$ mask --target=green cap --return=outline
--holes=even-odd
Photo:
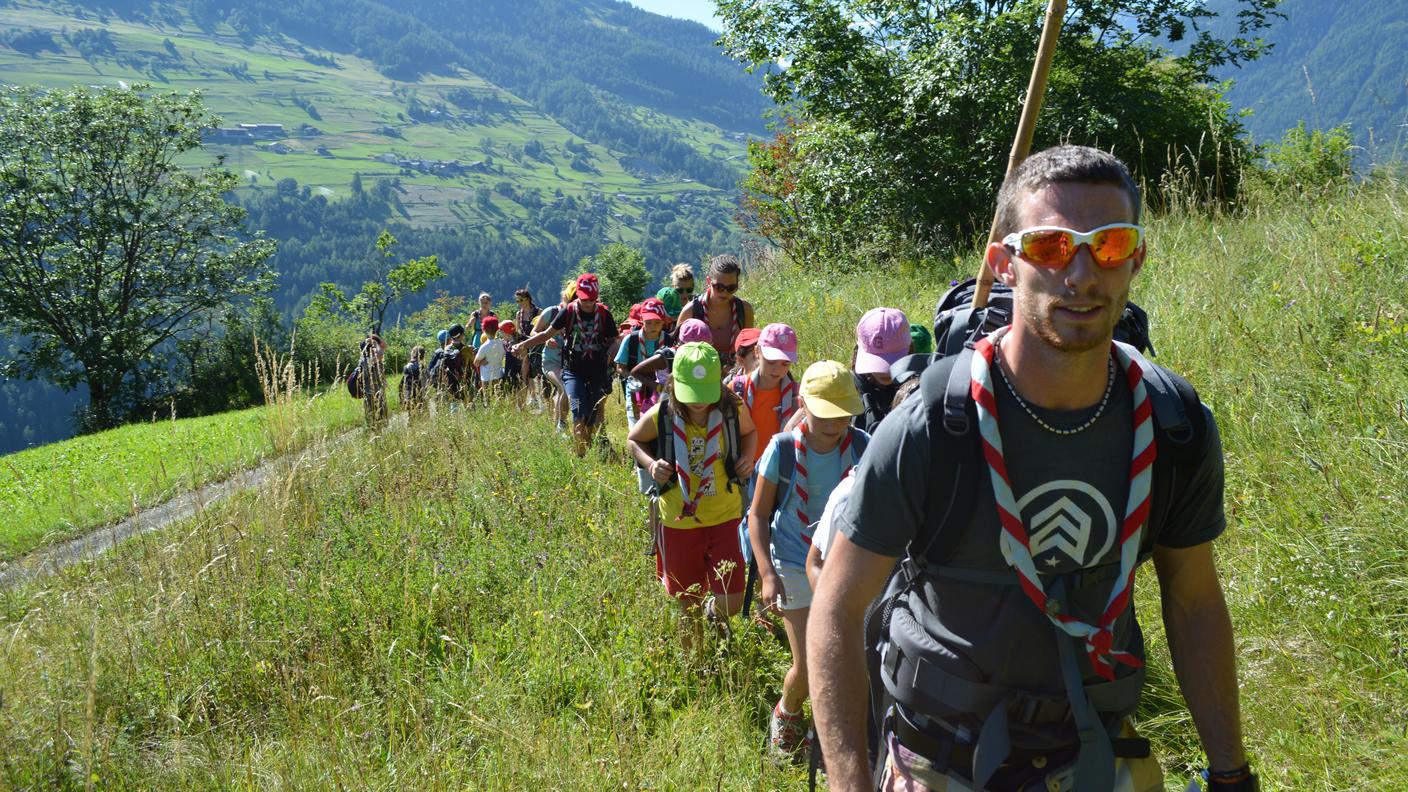
[[[712,345],[700,342],[692,342],[680,346],[675,352],[672,369],[675,396],[682,402],[696,404],[712,404],[718,401],[721,395],[721,365],[718,353]]]
[[[663,302],[666,310],[672,319],[678,316],[682,309],[682,304],[679,292],[675,287],[662,287],[655,296]]]
[[[928,328],[922,324],[916,323],[909,324],[911,343],[911,354],[929,354],[933,352],[933,343],[931,334]]]

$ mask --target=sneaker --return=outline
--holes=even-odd
[[[806,744],[806,723],[802,713],[787,713],[783,711],[780,699],[771,714],[769,726],[769,744],[774,753],[786,757],[790,757]]]

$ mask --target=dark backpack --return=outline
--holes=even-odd
[[[563,340],[561,350],[561,356],[564,366],[573,367],[578,363],[581,356],[575,348],[576,336],[574,329],[579,316],[575,301],[562,309],[568,316],[561,333]],[[604,305],[599,303],[591,318],[598,323],[597,331],[604,342],[609,342],[614,337],[615,329]],[[603,352],[608,344],[604,343]]]
[[[719,408],[723,414],[724,438],[724,457],[723,462],[727,476],[726,486],[730,493],[736,487],[742,492],[747,490],[737,473],[734,458],[740,446],[740,430],[737,402],[731,398],[723,398]],[[673,470],[676,461],[670,396],[664,392],[659,400],[656,421],[657,430],[656,447],[656,459],[668,462]],[[662,495],[677,484],[677,479],[673,477],[666,483],[655,482],[656,496]]]
[[[398,395],[402,403],[412,402],[420,398],[424,390],[426,372],[418,361],[412,360],[403,368],[403,376],[399,386]]]
[[[364,396],[362,378],[363,362],[359,361],[358,365],[349,373],[346,384],[350,396],[355,399],[362,399]]]
[[[917,398],[924,398],[929,415],[932,465],[925,501],[928,518],[923,535],[915,537],[882,594],[867,614],[864,631],[871,693],[870,732],[872,768],[878,780],[886,759],[879,735],[889,708],[898,698],[914,711],[956,710],[981,714],[985,709],[999,718],[1001,728],[982,729],[975,755],[983,757],[983,767],[974,766],[974,776],[989,774],[1006,759],[1005,749],[994,747],[1006,741],[1006,717],[1073,718],[1079,732],[1102,735],[1112,724],[1102,723],[1101,713],[1118,712],[1137,702],[1143,679],[1143,671],[1106,683],[1083,685],[1076,667],[1074,640],[1058,631],[1057,640],[1068,691],[1064,695],[1044,697],[961,679],[944,673],[921,658],[906,657],[887,639],[898,602],[925,579],[951,577],[1000,585],[1018,585],[1017,575],[1009,570],[993,573],[947,567],[946,562],[963,538],[963,530],[938,530],[939,526],[968,526],[974,501],[969,493],[988,485],[988,470],[979,447],[976,413],[969,394],[974,340],[965,337],[956,354],[943,355],[948,339],[936,346],[935,361],[923,372]],[[1175,500],[1177,483],[1191,480],[1208,436],[1208,426],[1199,396],[1184,379],[1152,363],[1145,370],[1159,452],[1154,465],[1151,508],[1140,559],[1147,558]],[[1113,757],[1147,755],[1147,741],[1120,739],[1110,733],[1107,740],[1089,738],[1076,765],[1080,788],[1108,788],[1098,780],[1093,786],[1083,773],[1113,766]],[[977,336],[1004,309],[992,305],[984,315],[961,308],[941,316],[943,333],[936,321],[936,338],[953,337],[960,327]],[[1058,584],[1109,586],[1109,578],[1077,573],[1061,578]],[[1143,318],[1144,342],[1147,346],[1147,320]],[[1082,693],[1073,695],[1071,678]],[[991,731],[994,744],[983,746]]]

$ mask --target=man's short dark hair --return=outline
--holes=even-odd
[[[459,324],[453,324],[448,330],[449,337],[453,338],[459,336],[463,336],[465,331],[463,325]]]
[[[1004,182],[998,194],[996,227],[1000,238],[1020,229],[1020,211],[1022,202],[1030,195],[1049,185],[1061,183],[1107,184],[1121,188],[1126,192],[1133,210],[1132,222],[1139,223],[1141,208],[1140,192],[1125,164],[1110,153],[1086,146],[1063,145],[1044,150],[1028,157]]]
[[[741,277],[741,265],[737,257],[732,254],[719,254],[710,259],[709,269],[711,276],[732,274]]]

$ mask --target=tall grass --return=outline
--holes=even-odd
[[[766,716],[787,661],[775,639],[736,622],[732,636],[713,640],[701,659],[683,655],[674,608],[656,584],[633,474],[617,461],[576,460],[545,417],[498,405],[424,417],[305,459],[270,483],[172,530],[134,540],[103,561],[0,596],[0,786],[17,789],[357,788],[490,789],[798,789],[803,771],[762,760]],[[1216,547],[1238,636],[1247,742],[1268,790],[1408,789],[1408,564],[1404,530],[1408,484],[1408,236],[1402,187],[1378,184],[1303,207],[1284,201],[1227,218],[1180,214],[1150,220],[1151,257],[1134,295],[1151,313],[1159,361],[1189,375],[1218,417],[1227,457],[1229,531]],[[863,309],[886,303],[926,319],[954,269],[824,278],[782,267],[744,281],[762,320],[788,319],[798,328],[806,359],[849,357],[851,328]],[[1144,572],[1136,591],[1150,649],[1151,681],[1138,717],[1178,790],[1202,756],[1169,668],[1153,578]],[[622,419],[613,401],[612,435],[619,444]]]

